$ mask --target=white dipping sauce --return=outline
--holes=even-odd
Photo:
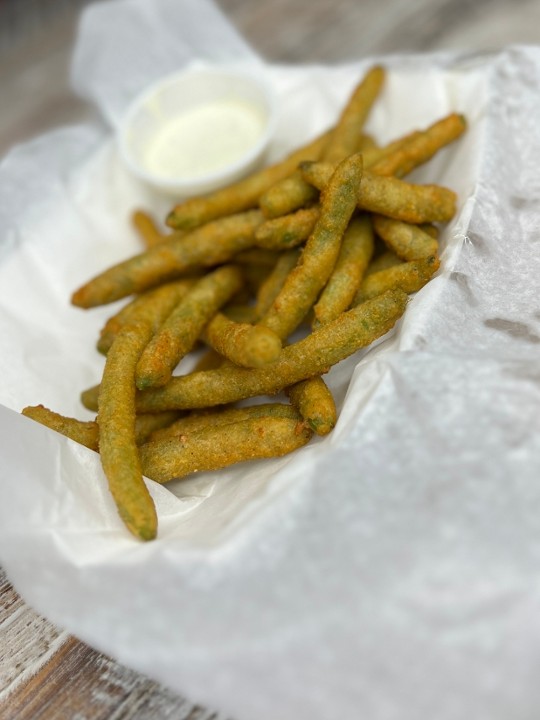
[[[153,136],[147,146],[144,156],[144,163],[148,171],[166,178],[174,179],[202,177],[234,163],[254,147],[264,132],[265,118],[262,112],[255,106],[246,101],[225,99],[206,103],[169,119]]]

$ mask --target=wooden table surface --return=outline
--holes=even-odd
[[[335,63],[380,53],[445,49],[495,49],[509,43],[540,43],[540,4],[535,0],[419,0],[387,0],[384,4],[376,0],[269,0],[257,3],[246,0],[219,0],[219,5],[259,53],[269,61],[296,63],[316,62]],[[219,713],[199,707],[97,652],[44,619],[25,604],[0,569],[0,720],[129,720],[217,720]],[[13,145],[56,125],[76,122],[89,116],[90,108],[71,94],[67,78],[77,16],[86,0],[32,0],[0,0],[0,93],[3,101],[0,116],[0,157]]]

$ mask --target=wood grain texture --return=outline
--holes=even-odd
[[[94,112],[86,103],[74,96],[69,86],[69,65],[74,43],[77,15],[71,10],[41,25],[41,30],[35,26],[28,36],[23,32],[24,26],[14,25],[15,39],[23,31],[22,35],[17,41],[12,38],[11,44],[6,44],[4,26],[4,44],[0,43],[0,90],[2,98],[2,111],[0,115],[0,158],[13,146],[60,125],[74,124],[94,116]]]
[[[0,709],[0,717],[12,720],[44,720],[48,718],[77,718],[81,720],[131,719],[148,720],[158,717],[179,720],[216,720],[216,715],[197,707],[142,676],[126,669],[70,636],[32,678],[20,685],[11,695],[5,709],[5,716]]]
[[[331,63],[356,59],[379,53],[420,52],[444,49],[485,50],[497,48],[510,43],[538,43],[540,39],[540,6],[536,0],[464,0],[388,0],[382,3],[378,0],[334,0],[326,2],[312,2],[308,0],[275,0],[271,2],[251,3],[246,0],[216,0],[224,11],[231,18],[242,33],[267,60],[283,62],[316,62]]]
[[[260,3],[247,0],[218,0],[218,4],[263,58],[273,62],[296,63],[336,63],[375,54],[446,49],[490,50],[514,42],[540,43],[540,4],[535,0],[408,0],[386,0],[339,0],[316,2],[312,0],[269,0]],[[216,714],[196,706],[145,677],[126,668],[85,645],[39,616],[21,600],[0,570],[0,720],[219,720]],[[69,91],[68,70],[75,34],[77,11],[88,0],[33,0],[23,5],[22,0],[0,0],[0,88],[3,109],[0,115],[0,157],[17,143],[58,125],[72,123],[91,117],[91,109]]]
[[[217,714],[195,705],[142,675],[124,667],[56,627],[37,614],[24,603],[0,569],[0,720],[54,720],[58,719],[97,720],[220,720]]]

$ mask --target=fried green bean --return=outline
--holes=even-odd
[[[260,326],[236,322],[228,318],[222,313],[216,313],[205,328],[202,334],[202,339],[221,355],[237,365],[244,367],[261,367],[275,361],[281,352],[282,344],[280,338],[268,328]]]
[[[146,247],[149,248],[164,241],[166,236],[160,232],[154,220],[147,212],[140,210],[135,210],[132,215],[132,222],[140,237]]]
[[[309,208],[303,208],[291,213],[265,221],[257,229],[255,236],[255,241],[258,247],[272,249],[284,250],[296,247],[306,241],[313,230],[320,214],[320,209],[317,205]]]
[[[372,259],[367,268],[365,273],[365,277],[381,270],[384,270],[395,265],[400,265],[403,261],[392,251],[386,250],[373,259]]]
[[[432,223],[422,223],[418,225],[420,230],[429,235],[433,239],[438,241],[440,233],[438,227]]]
[[[135,434],[137,446],[148,441],[149,437],[155,432],[163,428],[167,427],[185,414],[183,411],[163,411],[165,412],[137,414],[135,420]]]
[[[285,391],[291,402],[314,433],[321,435],[326,435],[333,429],[337,421],[337,411],[334,399],[327,385],[319,375],[305,380],[288,387]]]
[[[97,412],[98,408],[99,385],[95,385],[82,391],[80,395],[81,404],[88,410],[95,412]]]
[[[332,133],[327,146],[323,154],[323,159],[328,162],[340,162],[350,155],[358,151],[362,137],[361,132],[370,111],[382,88],[386,73],[384,68],[380,66],[373,66],[355,88],[344,109]]]
[[[284,348],[276,362],[271,365],[260,368],[243,368],[231,366],[172,378],[166,387],[141,392],[138,396],[137,405],[140,412],[156,412],[161,410],[202,408],[224,404],[259,395],[271,395],[302,380],[325,373],[334,365],[388,332],[405,310],[408,295],[399,290],[392,290],[346,312],[333,321],[321,327],[303,339]]]
[[[154,299],[161,298],[165,306],[163,315],[167,315],[187,293],[196,279],[190,278],[166,284],[137,296],[120,309],[116,314],[108,319],[100,332],[97,344],[97,348],[102,354],[106,354],[118,332],[125,325],[134,322],[138,317],[145,314],[145,306],[153,304]]]
[[[357,202],[360,181],[362,177],[362,154],[354,154],[338,165],[325,187],[322,197],[320,215],[313,231],[306,243],[298,264],[287,277],[283,286],[266,314],[259,320],[260,324],[273,330],[280,338],[285,339],[297,328],[312,307],[317,297],[329,278],[338,256],[343,236]]]
[[[357,151],[364,151],[369,144],[361,132],[369,112],[381,89],[385,76],[385,70],[378,65],[369,70],[353,91],[336,125],[332,131],[326,147],[322,155],[322,159],[336,164]],[[317,200],[318,192],[314,186],[304,180],[300,172],[296,170],[293,174],[278,182],[260,196],[259,205],[265,216],[270,219],[286,215]]]
[[[142,351],[152,337],[152,329],[149,323],[140,322],[122,328],[108,351],[99,393],[98,406],[99,441],[101,463],[120,516],[129,530],[137,537],[143,540],[151,540],[157,536],[157,515],[153,501],[142,477],[142,470],[135,435],[135,368]]]
[[[255,230],[262,221],[262,214],[257,209],[218,220],[177,238],[173,238],[125,261],[111,267],[78,289],[72,296],[72,304],[84,308],[106,304],[176,278],[195,268],[210,267],[226,262],[242,250],[253,246]]]
[[[304,180],[299,170],[295,170],[291,175],[281,180],[268,189],[259,199],[259,205],[265,217],[269,219],[274,219],[292,212],[298,209],[313,203],[319,198],[319,192],[315,187]]]
[[[205,430],[209,427],[221,427],[244,420],[274,417],[294,419],[298,422],[302,422],[302,416],[297,409],[289,404],[276,402],[267,402],[243,407],[230,407],[198,411],[193,411],[164,428],[157,430],[150,436],[149,441],[161,440],[198,433]]]
[[[349,308],[358,289],[364,274],[373,254],[374,245],[372,224],[369,216],[365,214],[352,219],[344,235],[337,261],[333,271],[317,302],[314,306],[315,326],[326,323],[334,319],[342,312]]]
[[[302,160],[319,158],[329,138],[329,132],[325,132],[310,143],[293,152],[282,161],[256,172],[244,179],[206,196],[189,199],[178,205],[171,211],[167,218],[167,224],[174,229],[190,230],[216,219],[233,213],[237,213],[257,206],[261,194],[278,181],[290,175]]]
[[[142,466],[146,475],[157,482],[164,483],[196,472],[218,470],[237,463],[259,459],[281,457],[305,445],[313,435],[303,422],[297,419],[274,417],[264,417],[244,420],[229,424],[224,427],[208,427],[200,432],[177,438],[147,443],[140,448]]]
[[[137,365],[136,374],[136,384],[139,389],[162,386],[169,380],[174,369],[183,357],[193,348],[205,326],[218,310],[223,305],[243,286],[243,276],[238,267],[233,265],[224,265],[209,273],[197,281],[175,307],[144,349]]]
[[[456,195],[451,189],[436,185],[418,185],[405,182],[395,177],[377,175],[370,171],[364,171],[356,203],[360,209],[376,213],[414,224],[429,222],[447,222],[454,216],[456,209]],[[304,178],[323,190],[332,174],[333,164],[305,162],[301,166]]]
[[[99,452],[99,426],[95,420],[85,421],[59,414],[41,405],[36,406],[28,406],[22,410],[22,414],[92,450]],[[176,411],[166,411],[166,412],[137,415],[135,425],[136,445],[146,442],[152,434],[170,425],[184,413]]]
[[[405,176],[415,168],[431,159],[438,151],[461,136],[466,129],[467,123],[463,115],[456,113],[452,113],[434,123],[424,131],[420,131],[410,138],[392,153],[381,159],[370,167],[371,172],[381,175],[401,177]]]
[[[260,287],[257,294],[254,310],[254,315],[255,319],[259,319],[267,312],[283,286],[288,275],[297,264],[301,253],[296,248],[283,253],[279,258],[270,274]]]
[[[22,414],[31,419],[57,432],[94,451],[98,451],[99,447],[99,430],[96,421],[81,421],[74,418],[64,416],[51,410],[40,404],[36,406],[30,406],[26,407],[22,410]]]
[[[426,260],[403,262],[371,274],[367,275],[360,287],[354,299],[352,304],[360,304],[381,294],[392,288],[398,288],[404,292],[410,294],[418,291],[427,283],[438,268],[440,263],[437,257],[431,257]]]
[[[373,218],[374,228],[378,235],[397,256],[406,261],[425,259],[437,255],[439,242],[417,226],[375,214]]]
[[[378,148],[378,145],[373,136],[367,133],[363,132],[360,136],[358,144],[357,151],[364,153]]]
[[[396,139],[385,145],[380,147],[369,148],[363,151],[364,165],[364,169],[371,169],[377,164],[385,158],[396,153],[401,147],[408,143],[414,138],[420,135],[421,131],[414,131],[406,135]]]

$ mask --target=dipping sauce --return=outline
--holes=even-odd
[[[271,85],[266,76],[255,68],[195,66],[158,80],[141,93],[131,104],[121,122],[119,130],[119,149],[127,167],[141,180],[155,189],[177,199],[210,192],[240,178],[262,161],[274,131],[275,100]]]
[[[148,171],[166,178],[196,178],[205,176],[237,162],[258,142],[264,132],[266,119],[261,110],[249,102],[236,99],[222,99],[189,109],[169,119],[149,141],[143,158]]]

